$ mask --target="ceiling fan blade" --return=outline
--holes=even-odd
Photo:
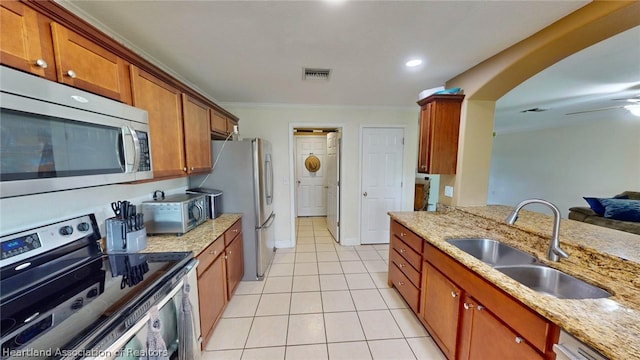
[[[601,111],[616,109],[624,108],[624,106],[614,106],[610,107],[606,107],[593,109],[581,111],[571,112],[572,113],[567,113],[564,115],[570,115],[587,113]]]

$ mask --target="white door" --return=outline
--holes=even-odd
[[[389,222],[388,211],[396,211],[401,209],[402,176],[403,164],[403,144],[404,128],[362,128],[362,161],[361,226],[361,244],[389,243]]]
[[[325,135],[318,136],[314,135],[305,135],[303,136],[296,136],[296,150],[297,216],[326,216],[326,137]],[[305,166],[305,162],[310,155],[315,155],[320,161],[320,168],[314,172],[309,171]]]
[[[327,228],[337,242],[339,242],[339,208],[339,185],[340,173],[339,169],[340,165],[340,146],[341,138],[340,133],[335,132],[327,134],[327,170],[326,174],[327,178],[327,198],[326,202],[327,210]]]

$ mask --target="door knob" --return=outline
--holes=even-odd
[[[365,197],[367,197],[368,193],[366,192],[364,192],[363,195]]]
[[[301,184],[301,181],[299,180],[298,179],[297,184]]]

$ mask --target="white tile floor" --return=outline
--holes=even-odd
[[[394,288],[387,288],[388,245],[367,245],[352,247],[343,247],[336,243],[326,229],[326,218],[299,218],[296,223],[298,246],[290,249],[278,249],[264,281],[241,281],[203,353],[203,360],[220,359],[348,359],[352,360],[369,359],[445,359],[415,316]]]

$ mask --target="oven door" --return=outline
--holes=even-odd
[[[149,339],[154,335],[149,332],[149,323],[152,319],[151,311],[149,312],[99,356],[94,359],[102,360],[113,359],[124,360],[144,358],[165,357],[172,360],[177,359],[200,359],[199,328],[199,311],[197,302],[193,303],[194,295],[197,300],[197,286],[196,267],[194,266],[168,295],[156,304],[158,311],[157,319],[160,324],[160,334],[166,348],[149,349],[147,344]],[[190,309],[185,309],[185,296],[190,305]],[[188,285],[189,290],[185,293],[184,284]],[[187,331],[185,329],[193,330],[193,332]]]

